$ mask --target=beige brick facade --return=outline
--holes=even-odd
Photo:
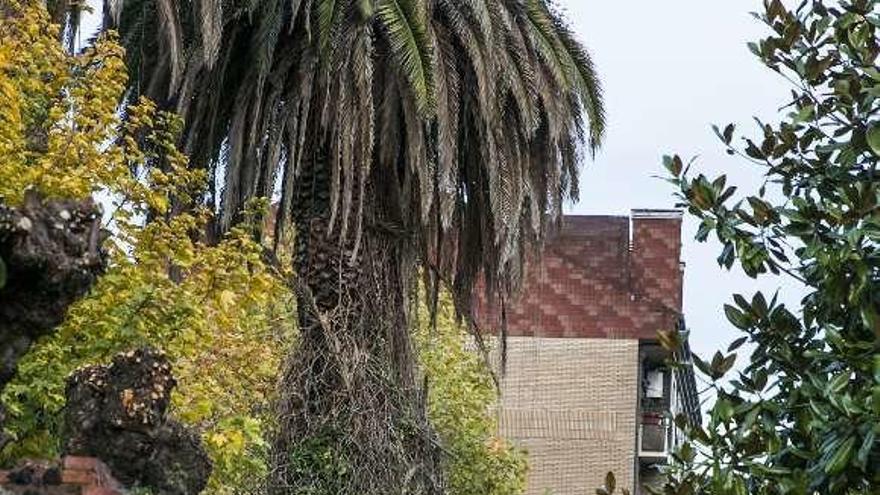
[[[548,489],[555,495],[568,495],[592,493],[602,484],[606,473],[611,470],[617,475],[618,486],[633,489],[634,480],[639,342],[634,339],[586,339],[523,337],[509,337],[507,369],[502,382],[502,396],[499,416],[501,433],[529,451],[530,466],[527,495],[544,495]]]
[[[681,215],[676,211],[636,210],[631,217],[609,216],[565,216],[562,229],[549,239],[540,259],[529,261],[521,292],[505,306],[479,293],[474,300],[480,328],[487,336],[507,332],[508,346],[506,375],[502,381],[500,432],[529,451],[528,495],[590,495],[603,484],[607,471],[615,472],[617,486],[638,494],[634,487],[641,477],[649,478],[666,460],[671,439],[667,424],[671,395],[669,375],[662,373],[667,353],[657,343],[658,331],[683,330],[682,300]],[[693,422],[700,422],[693,373],[687,372],[687,386],[676,388],[683,398]],[[658,439],[637,457],[638,423],[651,426]],[[661,397],[641,398],[650,370],[660,379]]]

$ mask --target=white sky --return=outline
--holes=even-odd
[[[740,191],[755,191],[760,181],[759,171],[738,159],[727,156],[712,132],[710,124],[738,123],[738,131],[754,132],[753,115],[772,120],[788,94],[787,83],[759,63],[745,45],[765,34],[763,26],[748,13],[760,8],[760,0],[632,0],[556,0],[591,53],[604,86],[608,125],[605,145],[592,163],[588,158],[582,173],[580,202],[568,208],[567,212],[581,214],[628,214],[632,208],[671,208],[674,204],[672,186],[654,177],[665,172],[660,162],[663,154],[679,153],[684,159],[699,155],[696,167],[709,175],[727,172],[730,182],[741,186]],[[778,288],[777,279],[753,281],[737,271],[730,273],[721,270],[714,260],[719,252],[717,244],[701,245],[692,240],[697,224],[686,218],[684,233],[685,289],[685,311],[694,350],[705,357],[739,336],[726,321],[722,308],[735,292],[749,295],[759,288],[771,294]],[[794,301],[801,292],[791,285],[783,290],[783,300]],[[83,22],[84,39],[94,31],[96,16]],[[98,6],[101,0],[88,0],[91,5]]]
[[[582,173],[580,202],[567,210],[576,214],[626,214],[633,208],[671,208],[674,204],[672,185],[651,176],[664,175],[661,155],[677,153],[685,159],[699,155],[695,167],[709,175],[728,174],[728,182],[740,185],[740,192],[755,192],[760,182],[760,171],[741,160],[727,156],[711,129],[711,124],[738,123],[737,130],[754,136],[754,115],[772,121],[789,93],[786,81],[760,64],[745,45],[765,35],[764,26],[749,14],[760,8],[760,0],[632,0],[558,0],[579,36],[592,55],[604,87],[608,124],[605,144],[594,162],[586,162]],[[735,292],[750,295],[759,288],[772,295],[780,283],[776,278],[754,281],[738,271],[729,273],[717,267],[718,244],[698,244],[693,239],[697,224],[686,217],[684,232],[685,290],[685,312],[694,350],[705,357],[740,336],[724,318],[723,307]],[[801,291],[789,284],[781,293],[784,301],[797,301]]]

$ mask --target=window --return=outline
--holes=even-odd
[[[645,398],[651,398],[662,399],[664,396],[664,372],[660,370],[651,370],[646,373],[646,377]]]

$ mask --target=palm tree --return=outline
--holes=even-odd
[[[128,51],[133,96],[146,95],[183,115],[186,125],[181,144],[195,165],[210,171],[217,186],[206,200],[218,206],[217,232],[236,224],[247,199],[281,190],[275,239],[293,225],[298,318],[302,337],[282,376],[270,491],[280,493],[443,493],[442,452],[426,420],[423,402],[425,385],[418,379],[411,354],[408,316],[420,272],[433,295],[442,280],[450,286],[460,311],[468,316],[472,290],[478,278],[503,299],[517,288],[525,256],[560,218],[562,201],[577,196],[579,153],[598,149],[604,130],[602,95],[590,58],[549,0],[106,0],[106,25],[117,28]]]

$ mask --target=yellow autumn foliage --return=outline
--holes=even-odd
[[[66,376],[79,366],[108,362],[115,353],[145,344],[164,349],[172,360],[179,385],[173,397],[173,414],[201,431],[215,466],[207,492],[217,494],[238,493],[258,479],[266,468],[263,433],[277,369],[291,337],[292,300],[283,280],[262,261],[262,247],[253,241],[246,225],[234,230],[214,246],[200,241],[211,213],[198,208],[170,216],[170,204],[189,204],[204,191],[205,172],[191,169],[175,145],[181,122],[145,99],[125,108],[125,121],[119,107],[127,81],[124,53],[110,32],[79,55],[66,54],[58,40],[58,27],[52,24],[41,2],[0,2],[10,14],[0,19],[0,194],[7,203],[18,203],[29,188],[49,197],[99,197],[106,210],[105,220],[113,235],[107,242],[110,266],[88,296],[74,304],[55,334],[38,343],[20,364],[18,375],[2,394],[10,416],[7,428],[17,441],[0,454],[0,462],[8,463],[23,457],[53,457],[59,453],[59,424]]]
[[[473,350],[467,330],[456,317],[450,295],[441,291],[436,318],[436,325],[431,324],[426,305],[420,305],[415,335],[416,350],[428,381],[428,415],[442,442],[447,453],[448,494],[453,495],[517,495],[524,492],[526,484],[527,462],[525,453],[499,435],[496,412],[498,392],[491,375],[489,364],[484,357]]]
[[[192,170],[175,145],[181,122],[144,99],[124,108],[125,120],[119,107],[127,80],[122,51],[112,33],[105,34],[81,54],[66,54],[41,2],[0,0],[0,7],[15,14],[0,19],[0,198],[16,204],[30,188],[50,197],[98,197],[107,210],[104,217],[113,234],[109,240],[110,266],[88,296],[74,304],[55,334],[39,342],[20,363],[18,375],[0,396],[10,415],[7,429],[17,440],[0,454],[0,465],[25,457],[55,457],[61,448],[59,431],[66,375],[80,366],[108,362],[115,353],[147,344],[164,350],[172,360],[178,385],[173,397],[173,414],[200,431],[215,465],[207,494],[226,495],[254,492],[267,469],[266,431],[270,426],[270,407],[279,365],[295,334],[293,297],[283,282],[291,275],[277,273],[262,261],[262,247],[253,241],[247,223],[232,231],[215,246],[200,240],[211,212],[197,208],[170,216],[170,204],[191,204],[201,193],[207,179],[202,170]],[[429,380],[429,414],[447,450],[451,495],[515,495],[523,491],[526,466],[524,455],[499,436],[492,408],[498,396],[483,359],[467,349],[467,335],[455,320],[450,301],[443,300],[436,330],[429,327],[423,306],[415,337],[419,358]],[[266,208],[266,202],[255,202],[253,211]]]
[[[4,160],[0,173],[0,192],[10,203],[20,200],[26,187],[35,187],[49,196],[83,197],[93,192],[90,187],[100,184],[115,183],[129,174],[123,169],[125,146],[106,145],[116,136],[119,124],[116,108],[127,81],[122,49],[111,35],[104,36],[79,56],[69,56],[58,41],[58,26],[51,24],[47,13],[38,2],[2,2],[14,13],[0,20],[0,150]]]
[[[287,348],[291,334],[292,308],[288,291],[261,261],[262,250],[244,229],[233,230],[219,245],[208,247],[192,240],[191,231],[201,225],[197,218],[181,215],[168,222],[152,222],[135,234],[131,256],[117,258],[112,269],[100,279],[90,295],[74,305],[57,333],[39,344],[22,362],[16,380],[8,387],[4,400],[14,414],[12,431],[20,437],[16,448],[6,454],[11,457],[56,455],[65,375],[80,366],[108,361],[116,352],[145,345],[163,348],[171,358],[179,385],[173,396],[173,415],[200,429],[215,465],[208,493],[238,493],[237,489],[254,484],[266,470],[263,433],[280,359]],[[179,281],[170,279],[167,269],[169,260],[174,260]]]

